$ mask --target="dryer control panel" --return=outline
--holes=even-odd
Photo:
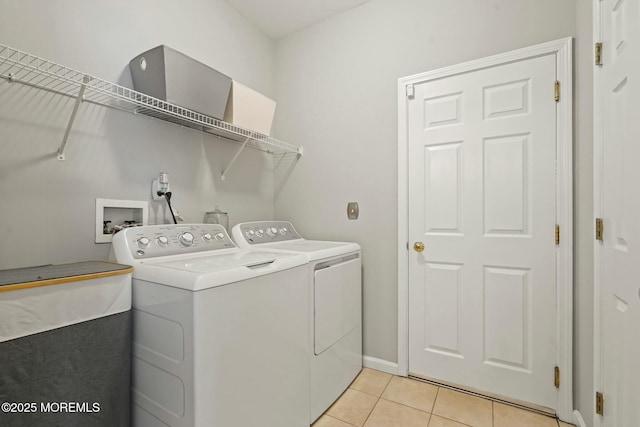
[[[223,226],[216,224],[165,224],[161,225],[153,225],[129,228],[117,233],[113,238],[113,249],[118,255],[118,259],[124,259],[123,256],[135,259],[145,259],[162,256],[235,248],[236,246],[227,233]]]
[[[289,221],[258,221],[256,222],[249,222],[238,224],[232,228],[232,234],[236,242],[243,241],[252,245],[302,239]]]

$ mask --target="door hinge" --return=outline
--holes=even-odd
[[[558,245],[559,245],[560,241],[560,227],[557,223],[555,226],[555,244]]]
[[[596,42],[595,45],[595,65],[601,66],[602,64],[602,52],[603,46],[602,42]]]
[[[560,83],[559,81],[555,81],[554,86],[554,97],[556,102],[559,102],[560,100]]]
[[[560,386],[560,371],[559,367],[556,366],[554,370],[554,384],[556,388],[559,388]]]
[[[599,392],[596,392],[595,401],[595,408],[596,414],[601,415],[603,415],[604,409],[604,400],[603,393]]]
[[[413,84],[410,84],[406,86],[406,95],[408,99],[414,99],[415,95],[415,89]]]
[[[595,221],[595,239],[599,241],[603,241],[603,219],[601,218],[596,218]]]

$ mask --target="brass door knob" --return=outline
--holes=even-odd
[[[415,242],[413,246],[414,250],[417,252],[422,252],[425,248],[425,246],[423,242]]]

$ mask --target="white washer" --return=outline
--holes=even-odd
[[[145,226],[125,229],[113,237],[113,251],[118,262],[134,266],[132,286],[133,291],[132,406],[134,426],[211,427],[300,427],[309,425],[309,299],[307,257],[266,251],[246,251],[236,247],[222,226],[215,224]]]
[[[311,315],[312,353],[311,358],[310,421],[315,421],[348,387],[362,369],[362,333],[361,248],[357,243],[306,240],[299,235],[289,221],[261,221],[237,224],[232,230],[232,236],[239,247],[301,254],[305,255],[309,263],[309,276],[312,299]]]

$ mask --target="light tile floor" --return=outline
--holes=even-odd
[[[336,402],[314,423],[313,427],[493,427],[572,427],[572,425],[557,421],[556,419],[496,402],[418,381],[364,368],[360,374]]]

